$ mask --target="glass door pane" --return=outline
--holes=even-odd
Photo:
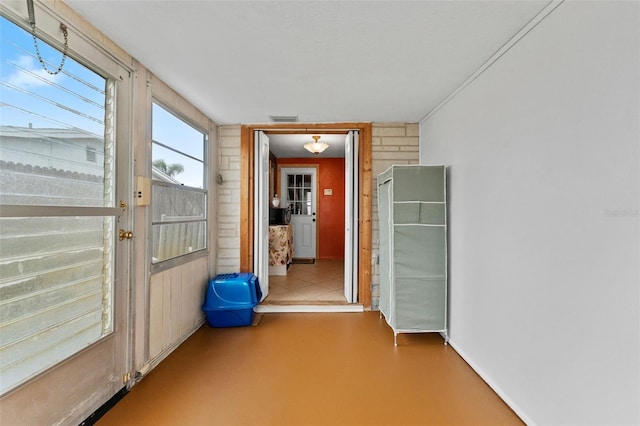
[[[287,188],[289,204],[292,214],[305,215],[312,215],[312,187],[312,178],[311,174],[291,174],[287,176]]]

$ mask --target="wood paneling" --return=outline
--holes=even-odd
[[[149,344],[150,360],[155,360],[167,350],[177,345],[202,324],[204,316],[201,307],[209,275],[207,258],[203,257],[192,262],[155,274],[151,276],[150,291]]]

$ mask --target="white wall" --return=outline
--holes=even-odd
[[[567,0],[486,71],[420,126],[421,164],[446,164],[450,166],[450,316],[452,344],[529,424],[640,424],[640,270],[640,129],[639,2],[571,2]]]

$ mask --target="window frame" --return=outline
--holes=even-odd
[[[163,99],[163,94],[171,98],[172,90],[156,79],[152,78],[150,99],[148,106],[149,159],[148,164],[151,179],[149,226],[149,262],[152,275],[193,261],[200,258],[209,256],[211,248],[211,222],[210,218],[211,196],[209,181],[209,172],[211,167],[209,154],[211,141],[211,135],[209,129],[209,119],[203,116],[203,123],[198,123],[199,120],[190,118],[191,115],[200,116],[200,112],[182,98],[171,104]],[[204,217],[205,229],[205,248],[180,255],[154,263],[152,259],[154,239],[154,225],[160,224],[153,221],[153,195],[155,186],[173,187],[187,191],[199,192],[205,194],[205,213]],[[153,145],[157,144],[166,149],[175,150],[165,144],[154,139],[152,129],[154,103],[173,116],[204,135],[203,148],[203,187],[199,188],[178,184],[154,180],[152,171],[153,155]],[[182,152],[175,151],[190,158],[194,156]],[[190,219],[180,223],[192,222]]]

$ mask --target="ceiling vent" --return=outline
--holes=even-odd
[[[273,115],[269,116],[272,122],[279,123],[291,123],[298,122],[298,116],[278,116]]]

